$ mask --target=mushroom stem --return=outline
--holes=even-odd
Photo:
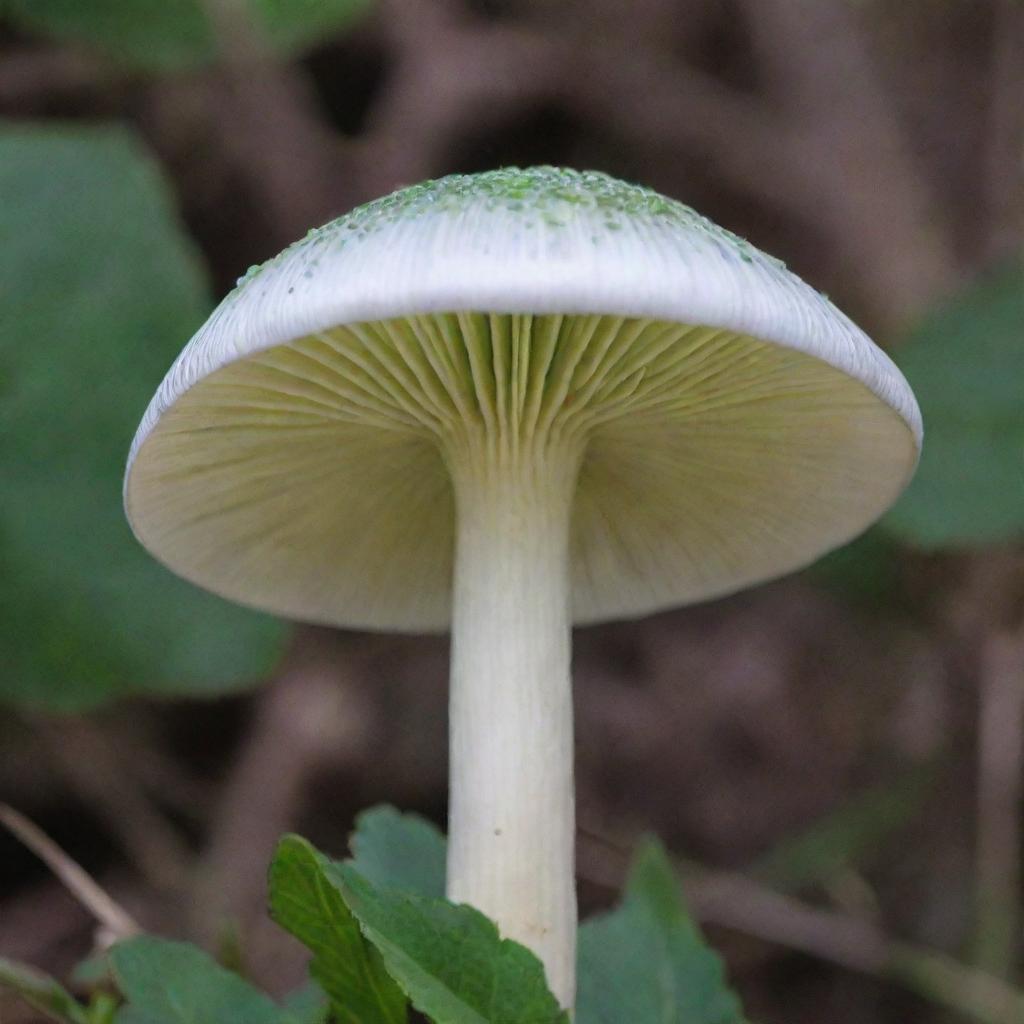
[[[498,452],[483,444],[465,458],[449,459],[455,487],[457,514],[450,704],[450,775],[448,897],[472,905],[496,921],[503,936],[517,940],[535,952],[545,966],[548,983],[563,1007],[571,1008],[575,995],[576,896],[575,892],[572,692],[570,679],[571,625],[569,582],[569,524],[580,459],[579,453],[545,449],[539,452]]]

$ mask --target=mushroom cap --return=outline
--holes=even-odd
[[[456,504],[437,429],[452,417],[481,421],[498,391],[556,415],[582,410],[589,425],[571,520],[571,594],[576,622],[626,617],[720,595],[801,567],[861,532],[895,500],[916,467],[921,441],[920,413],[911,390],[892,362],[841,312],[777,261],[678,202],[596,172],[535,168],[452,176],[395,192],[318,229],[239,281],[175,361],[146,412],[131,450],[125,484],[126,512],[138,539],[173,571],[225,597],[299,620],[364,628],[434,630],[449,624]]]

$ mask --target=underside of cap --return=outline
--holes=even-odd
[[[441,630],[449,623],[456,508],[450,476],[468,441],[514,431],[530,454],[579,442],[582,454],[571,527],[573,613],[577,622],[629,616],[722,594],[796,568],[853,536],[894,500],[916,463],[916,442],[902,418],[859,382],[817,359],[772,343],[705,326],[615,317],[450,314],[349,325],[298,340],[229,364],[187,392],[166,412],[141,448],[129,477],[126,501],[143,543],[177,572],[231,599],[305,621],[369,628]]]
[[[130,456],[125,503],[137,537],[170,568],[223,596],[305,621],[370,628],[437,629],[448,625],[455,514],[445,440],[460,430],[521,431],[528,420],[549,430],[580,430],[585,442],[572,524],[573,602],[578,622],[635,614],[728,592],[799,567],[859,532],[892,503],[916,465],[922,427],[913,395],[892,363],[841,312],[777,263],[679,204],[601,175],[542,168],[449,178],[395,194],[317,231],[242,281],[176,361],[145,415]]]

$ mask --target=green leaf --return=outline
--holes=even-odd
[[[1018,262],[973,286],[957,300],[933,314],[895,354],[899,364],[918,397],[925,425],[925,441],[919,470],[904,497],[883,522],[886,527],[923,548],[993,543],[1019,537],[1024,530],[1024,263]]]
[[[39,32],[58,40],[91,46],[120,62],[133,66],[161,71],[178,70],[213,58],[215,51],[212,31],[198,0],[49,0],[6,0],[5,15],[23,30]]]
[[[281,625],[205,594],[162,569],[135,542],[123,517],[121,492],[124,463],[138,421],[167,368],[210,306],[198,257],[180,229],[166,184],[139,145],[121,129],[41,128],[0,122],[0,484],[4,493],[0,511],[0,630],[0,698],[69,710],[83,708],[120,693],[212,694],[251,683],[267,669],[281,644]]]
[[[32,967],[0,957],[0,986],[15,991],[29,1006],[52,1019],[69,1024],[89,1024],[90,1019],[86,1008],[76,1000],[54,979]]]
[[[327,1024],[330,1010],[330,1004],[323,990],[315,982],[310,982],[289,994],[284,1001],[285,1010],[295,1019],[296,1024]]]
[[[143,936],[117,944],[110,952],[113,971],[127,1003],[117,1014],[117,1024],[296,1024],[295,1019],[236,974],[219,965],[202,950],[189,944]]]
[[[446,839],[439,829],[426,819],[413,814],[404,814],[389,805],[367,810],[358,816],[352,840],[353,865],[360,874],[375,887],[396,889],[406,893],[442,900],[445,895],[446,861]]]
[[[374,0],[251,0],[257,16],[257,24],[279,52],[302,51],[340,33],[370,12]]]
[[[576,1024],[727,1024],[742,1024],[744,1019],[738,998],[727,988],[720,958],[705,945],[702,935],[683,907],[675,873],[663,848],[654,840],[648,840],[637,855],[620,908],[586,923],[580,929],[579,968]]]
[[[100,991],[92,994],[87,1013],[88,1024],[115,1024],[120,1002],[120,999],[108,992]]]
[[[333,1015],[340,1024],[403,1024],[407,1019],[406,998],[387,973],[376,950],[367,943],[339,891],[326,875],[331,863],[306,841],[296,836],[287,836],[280,843],[270,869],[270,903],[273,918],[314,953],[310,972],[329,998]]]
[[[216,36],[202,0],[6,0],[5,14],[22,29],[39,32],[63,41],[85,44],[130,67],[152,72],[171,72],[193,68],[214,60],[217,54]],[[250,0],[254,26],[278,52],[285,54],[307,48],[343,30],[370,9],[373,0]]]
[[[568,1018],[546,986],[542,964],[531,951],[516,942],[501,939],[494,924],[473,908],[386,890],[377,890],[350,865],[331,864],[327,869],[327,877],[338,889],[366,935],[382,955],[390,975],[398,981],[417,1009],[440,1024],[568,1024]]]
[[[810,579],[839,594],[851,604],[867,610],[872,610],[884,613],[899,605],[905,596],[902,588],[900,567],[901,545],[893,536],[876,527],[869,530],[851,542],[833,551],[809,567],[807,572]]]

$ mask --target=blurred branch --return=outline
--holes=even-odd
[[[174,889],[183,884],[191,858],[189,850],[179,834],[138,785],[134,773],[119,761],[115,750],[93,724],[82,718],[49,719],[39,716],[33,720],[36,730],[53,761],[70,787],[88,807],[94,810],[120,842],[135,867],[150,884],[162,888]]]
[[[258,698],[256,715],[224,787],[212,821],[212,833],[199,872],[193,903],[195,928],[203,939],[214,939],[226,920],[242,920],[249,942],[265,923],[266,868],[281,834],[295,827],[308,779],[329,757],[336,761],[360,758],[367,747],[370,727],[369,710],[353,680],[351,659],[346,662],[341,639],[326,630],[300,629],[288,662],[278,677]]]
[[[0,916],[0,947],[6,955],[30,962],[45,963],[53,954],[54,949],[64,948],[87,937],[92,915],[82,907],[82,915],[77,914],[78,905],[69,906],[69,899],[74,899],[60,881],[48,874],[36,883],[16,888],[5,895]]]
[[[785,128],[775,113],[763,107],[757,99],[740,94],[709,75],[679,65],[665,57],[635,54],[627,45],[608,40],[582,42],[574,48],[575,58],[559,82],[560,97],[585,118],[612,126],[625,141],[670,156],[692,155],[704,151],[740,186],[791,208],[795,198],[788,184],[798,170],[801,158],[779,143]]]
[[[885,330],[897,330],[952,290],[959,276],[949,223],[941,213],[930,182],[915,161],[894,106],[873,63],[862,22],[863,14],[845,0],[745,0],[744,7],[757,50],[789,127],[787,142],[804,150],[803,177],[818,181],[810,199],[822,201],[802,211],[810,223],[824,221],[835,244],[848,252],[866,295]]]
[[[985,171],[988,218],[985,256],[990,260],[999,260],[1015,254],[1024,239],[1024,6],[1017,0],[997,0],[993,24],[992,65],[990,75],[989,145],[987,150]]]
[[[978,747],[978,793],[975,961],[979,967],[1001,978],[1010,977],[1017,952],[1021,890],[1020,864],[1022,832],[1021,809],[1024,799],[1024,635],[1002,632],[989,637],[981,649],[980,712]]]
[[[351,205],[351,195],[345,188],[350,175],[344,148],[321,119],[308,83],[294,67],[276,58],[251,20],[251,5],[233,0],[203,0],[219,39],[220,59],[218,63],[219,87],[212,91],[209,113],[217,124],[224,150],[249,186],[271,229],[276,243],[283,245]]]
[[[123,75],[104,62],[76,50],[56,48],[46,48],[21,51],[5,52],[0,63],[0,107],[20,114],[42,112],[53,98],[64,96],[79,96],[83,93],[101,92],[111,85],[123,80]]]
[[[698,872],[695,876],[687,869],[688,891],[696,914],[702,921],[727,927],[853,970],[889,979],[935,1003],[960,1012],[985,1024],[1018,1024],[1024,1013],[1024,995],[996,978],[969,968],[942,954],[895,941],[873,924],[841,913],[809,907],[798,900],[763,889],[742,876],[720,873]]]
[[[863,31],[850,4],[826,0],[750,0],[744,5],[754,33],[755,47],[772,84],[768,97],[742,92],[680,61],[668,46],[637,46],[630,33],[577,32],[558,56],[558,97],[586,120],[610,125],[624,141],[671,164],[704,153],[736,186],[808,224],[824,229],[836,252],[845,254],[875,319],[884,331],[895,331],[952,288],[959,273],[948,228],[916,163],[868,54]]]
[[[701,921],[722,926],[831,962],[848,969],[887,979],[934,1003],[959,1012],[983,1024],[1018,1024],[1024,1017],[1024,995],[996,977],[964,965],[946,955],[893,940],[874,924],[839,912],[813,908],[793,898],[774,893],[741,876],[720,872],[692,871],[688,866],[684,872],[693,909]]]
[[[444,163],[455,138],[483,118],[498,119],[549,94],[557,45],[541,33],[507,26],[464,20],[446,4],[390,0],[378,26],[394,55],[393,70],[383,92],[369,112],[367,135],[355,141],[337,137],[320,116],[309,84],[300,69],[277,60],[260,38],[245,6],[234,0],[206,0],[221,43],[220,77],[192,109],[254,197],[277,245],[292,241],[310,228],[376,195],[449,170]],[[172,82],[162,85],[162,105],[169,119],[187,108]],[[181,145],[192,146],[189,133],[183,133]]]
[[[131,916],[78,864],[35,824],[8,805],[0,803],[0,823],[43,861],[68,889],[116,939],[123,939],[138,933],[140,928]]]
[[[446,172],[445,160],[457,135],[483,121],[498,125],[518,111],[549,96],[553,88],[561,47],[552,37],[525,27],[465,19],[449,4],[418,0],[385,0],[381,26],[395,58],[391,80],[370,114],[368,139],[362,157],[366,174],[380,183],[375,191],[388,190]]]
[[[188,766],[181,764],[166,747],[165,741],[150,716],[142,716],[133,708],[126,720],[118,720],[105,723],[105,735],[113,746],[132,744],[132,770],[140,786],[152,800],[156,800],[185,822],[192,825],[207,821],[215,790],[212,780],[201,779],[191,772]],[[160,706],[150,710],[161,716]]]

